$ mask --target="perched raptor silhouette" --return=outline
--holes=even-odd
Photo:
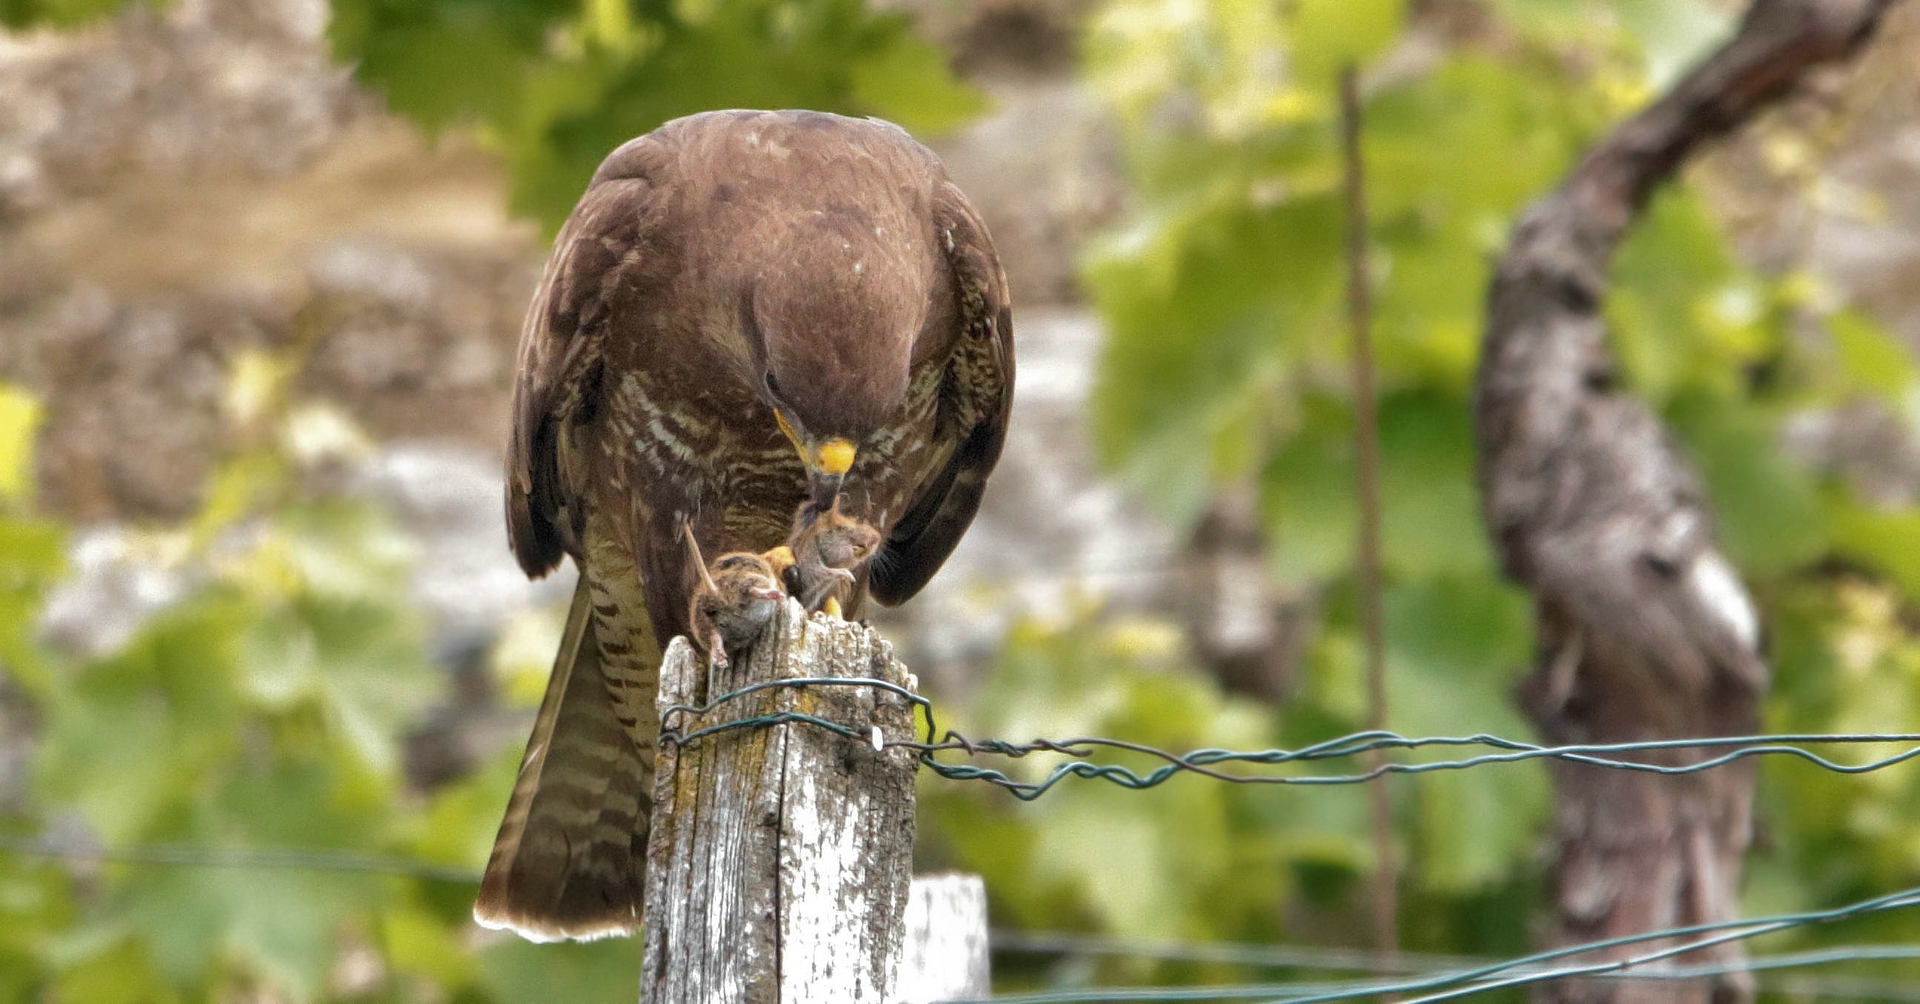
[[[528,575],[543,576],[569,555],[582,572],[566,631],[474,909],[477,921],[542,941],[630,933],[639,923],[658,719],[654,706],[663,641],[684,632],[696,576],[680,528],[689,525],[703,553],[762,552],[783,542],[802,503],[825,509],[840,497],[848,514],[876,526],[885,540],[861,574],[850,613],[869,595],[889,606],[912,597],[940,567],[970,523],[1004,441],[1015,367],[1007,283],[985,226],[931,152],[893,124],[804,111],[722,111],[677,119],[616,149],[603,163],[559,235],[523,328],[505,497],[512,549]]]

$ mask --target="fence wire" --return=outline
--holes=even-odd
[[[1133,790],[1152,788],[1184,772],[1234,784],[1334,785],[1363,783],[1390,774],[1415,774],[1541,759],[1665,775],[1690,775],[1755,756],[1786,756],[1840,774],[1861,774],[1920,758],[1920,733],[1842,734],[1816,733],[1710,737],[1618,743],[1547,746],[1485,734],[1416,738],[1374,729],[1291,750],[1204,749],[1178,753],[1143,744],[1103,737],[1028,740],[972,739],[954,730],[940,732],[930,700],[897,685],[877,679],[812,677],[762,682],[721,695],[701,706],[674,705],[663,716],[663,741],[687,743],[728,731],[792,723],[818,727],[876,747],[911,750],[923,765],[946,779],[994,784],[1024,801],[1036,800],[1068,777],[1103,780]],[[1257,984],[1234,987],[1127,988],[1064,991],[986,998],[999,1004],[1099,1004],[1124,1001],[1257,1001],[1263,1004],[1323,1004],[1384,995],[1419,1004],[1558,979],[1698,979],[1844,961],[1920,958],[1920,947],[1870,946],[1741,959],[1719,964],[1673,965],[1676,957],[1783,930],[1920,905],[1920,887],[1831,910],[1675,928],[1543,952],[1511,960],[1418,973],[1394,980]],[[726,720],[680,733],[675,717],[704,719],[740,697],[774,688],[871,687],[911,703],[926,718],[923,738],[886,740],[875,723],[834,722],[811,714],[785,710]],[[1229,772],[1222,767],[1263,768],[1313,764],[1367,754],[1432,749],[1483,748],[1491,752],[1460,758],[1412,763],[1389,761],[1364,770],[1333,774]],[[1043,753],[1068,757],[1035,782],[972,761],[985,755],[1016,759]],[[1806,746],[1900,744],[1904,749],[1857,763],[1839,762]],[[1099,750],[1133,753],[1163,761],[1150,771],[1088,760]],[[1626,957],[1594,962],[1570,962],[1580,955],[1676,939],[1680,942]],[[1658,763],[1634,757],[1682,752],[1711,753],[1689,763]],[[964,761],[942,760],[941,753],[967,756]],[[1364,968],[1354,952],[1347,968]]]
[[[1401,1000],[1401,1004],[1425,1004],[1557,979],[1686,980],[1853,962],[1920,960],[1920,945],[1854,945],[1757,956],[1719,963],[1654,966],[1683,954],[1772,933],[1920,905],[1920,887],[1836,908],[1668,929],[1562,948],[1503,961],[1401,952],[1389,961],[1365,951],[1226,943],[1147,942],[1058,933],[995,932],[990,941],[993,952],[1093,953],[1153,959],[1218,962],[1254,967],[1341,971],[1397,969],[1402,978],[1271,982],[1199,987],[1107,987],[1006,994],[977,999],[980,1004],[1116,1004],[1120,1002],[1250,1002],[1254,1004],[1330,1004],[1380,995],[1425,994]],[[295,869],[384,875],[475,885],[480,876],[455,866],[353,852],[162,845],[104,848],[71,841],[0,836],[0,852],[75,861],[182,867]],[[1920,1003],[1920,986],[1871,979],[1822,977],[1762,982],[1761,989],[1825,998]],[[1688,940],[1628,957],[1589,963],[1571,961],[1584,954],[1675,939]]]
[[[1036,739],[1024,742],[970,738],[951,729],[940,734],[930,700],[896,684],[876,679],[807,677],[762,682],[720,695],[703,706],[672,705],[663,714],[662,741],[685,743],[728,731],[793,723],[820,727],[854,740],[915,751],[923,765],[947,779],[990,783],[1025,801],[1036,800],[1068,777],[1104,780],[1129,789],[1150,789],[1184,772],[1234,784],[1337,785],[1363,783],[1388,774],[1415,774],[1544,759],[1664,775],[1690,775],[1753,756],[1789,756],[1840,774],[1864,774],[1920,757],[1920,733],[1850,734],[1821,733],[1712,737],[1550,747],[1481,733],[1466,736],[1413,738],[1386,731],[1364,731],[1293,750],[1275,749],[1252,751],[1204,749],[1181,753],[1113,738]],[[682,733],[672,727],[675,715],[705,717],[739,697],[771,689],[819,686],[870,687],[901,697],[925,714],[925,739],[876,739],[877,725],[835,722],[798,711],[779,711],[724,721]],[[1375,751],[1468,747],[1497,750],[1468,758],[1415,763],[1387,762],[1366,770],[1341,774],[1271,774],[1229,773],[1214,768],[1231,764],[1271,767],[1348,758]],[[988,755],[1017,759],[1038,753],[1060,754],[1072,759],[1056,766],[1040,781],[1022,781],[998,770],[967,762],[942,761],[935,754],[957,752],[972,757]],[[1804,748],[1809,745],[1914,744],[1898,752],[1861,763],[1841,763]],[[1163,765],[1143,773],[1123,765],[1086,761],[1098,749],[1132,752],[1163,761]],[[1629,754],[1716,749],[1727,751],[1689,764],[1662,764],[1616,757]]]
[[[1113,937],[1063,932],[996,930],[989,935],[993,952],[1003,955],[1107,956],[1159,961],[1227,964],[1245,968],[1371,973],[1374,980],[1385,974],[1403,976],[1436,975],[1446,971],[1486,966],[1499,962],[1498,958],[1399,951],[1386,958],[1370,950],[1315,946],[1270,945],[1239,942],[1187,942]],[[1920,1002],[1920,984],[1848,977],[1813,979],[1787,977],[1761,981],[1760,990],[1832,998]],[[1768,955],[1750,959],[1745,968],[1758,972],[1860,961],[1920,961],[1920,945],[1859,944]],[[1660,974],[1633,972],[1597,974],[1591,979],[1699,978],[1707,974],[1704,967],[1690,966]]]
[[[106,848],[75,840],[0,835],[0,852],[77,862],[247,869],[326,871],[413,878],[435,882],[477,885],[481,877],[469,869],[406,858],[345,851],[280,848],[242,848],[196,845],[151,844]]]
[[[663,713],[662,741],[685,744],[730,731],[795,723],[821,728],[868,745],[909,750],[929,769],[950,780],[987,782],[1025,801],[1036,800],[1068,777],[1103,780],[1133,790],[1155,787],[1184,772],[1234,784],[1353,785],[1391,774],[1414,774],[1540,759],[1667,775],[1693,774],[1753,756],[1787,756],[1842,775],[1868,773],[1920,757],[1920,733],[1755,735],[1551,747],[1489,735],[1412,738],[1374,729],[1291,750],[1204,749],[1181,753],[1103,736],[1011,742],[939,731],[931,701],[897,684],[875,679],[815,677],[761,682],[726,693],[701,706],[673,705]],[[1156,945],[1072,935],[998,934],[992,944],[996,952],[1101,953],[1310,970],[1396,972],[1394,977],[1239,984],[1230,986],[1089,988],[999,995],[980,999],[998,1004],[1116,1004],[1120,1002],[1247,1002],[1251,1004],[1329,1004],[1389,994],[1404,1004],[1426,1004],[1559,979],[1690,980],[1846,962],[1920,960],[1920,945],[1861,945],[1680,965],[1676,957],[1787,930],[1920,906],[1920,887],[1825,910],[1678,927],[1551,950],[1502,961],[1404,954],[1391,963],[1367,952],[1240,945]],[[157,866],[283,868],[392,875],[473,885],[479,876],[456,866],[344,851],[152,845],[108,849],[72,841],[0,836],[0,852],[52,858]],[[768,690],[825,686],[874,688],[911,703],[926,719],[922,738],[888,739],[873,722],[837,722],[799,711],[778,711],[679,730],[746,695]],[[1493,751],[1463,758],[1410,763],[1390,761],[1366,770],[1332,774],[1227,772],[1220,767],[1255,768],[1311,765],[1366,753],[1479,747]],[[1765,989],[1838,998],[1920,1002],[1920,988],[1870,980],[1797,979],[1766,983]],[[1068,757],[1038,781],[1026,781],[970,761],[985,756],[1019,759],[1038,753]],[[1904,749],[1857,763],[1842,763],[1805,748],[1811,745],[1905,744]],[[1089,760],[1099,749],[1137,754],[1162,761],[1151,771]],[[1621,757],[1681,751],[1720,751],[1692,763],[1664,764]],[[1588,962],[1579,957],[1637,946],[1655,946],[1631,955]]]
[[[1690,980],[1792,967],[1851,961],[1920,958],[1920,946],[1866,946],[1734,959],[1719,963],[1662,966],[1638,971],[1678,956],[1789,929],[1827,923],[1920,905],[1920,886],[1836,908],[1664,929],[1540,952],[1509,960],[1399,979],[1328,982],[1247,984],[1238,986],[1103,988],[1002,995],[979,999],[997,1004],[1114,1004],[1133,1001],[1168,1002],[1258,1001],[1262,1004],[1326,1004],[1382,995],[1421,995],[1403,998],[1400,1004],[1430,1004],[1484,992],[1570,978]],[[1679,939],[1678,943],[1618,958],[1589,962],[1572,961],[1580,955]]]

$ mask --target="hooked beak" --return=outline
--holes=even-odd
[[[805,435],[782,409],[775,408],[775,415],[778,425],[797,451],[807,471],[809,486],[809,506],[818,512],[830,509],[838,498],[846,474],[857,457],[857,448],[845,438],[834,437],[817,441]]]

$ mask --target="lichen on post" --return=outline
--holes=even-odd
[[[670,644],[662,668],[659,702],[665,734],[657,760],[656,798],[648,856],[642,996],[644,1004],[850,1002],[890,1002],[901,949],[912,862],[914,752],[900,747],[875,748],[875,729],[881,744],[913,739],[913,704],[880,687],[822,684],[765,687],[704,706],[753,684],[814,678],[873,679],[912,689],[916,680],[892,655],[891,645],[867,626],[805,613],[791,602],[755,648],[714,672],[683,638]],[[760,720],[785,713],[802,713],[853,730],[856,739],[809,721]],[[751,724],[695,735],[705,729],[751,720]]]

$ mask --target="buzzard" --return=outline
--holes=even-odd
[[[654,706],[663,641],[684,632],[697,576],[681,528],[689,526],[704,554],[763,551],[784,542],[800,505],[840,506],[884,536],[856,586],[851,611],[867,596],[890,606],[912,597],[946,559],[971,521],[1004,441],[1015,374],[1007,283],[986,228],[934,154],[895,125],[814,112],[718,111],[678,119],[623,145],[605,159],[558,236],[523,328],[506,473],[507,518],[513,552],[529,576],[543,576],[569,555],[581,572],[567,628],[474,909],[477,921],[540,941],[630,933],[639,923],[658,719]]]

